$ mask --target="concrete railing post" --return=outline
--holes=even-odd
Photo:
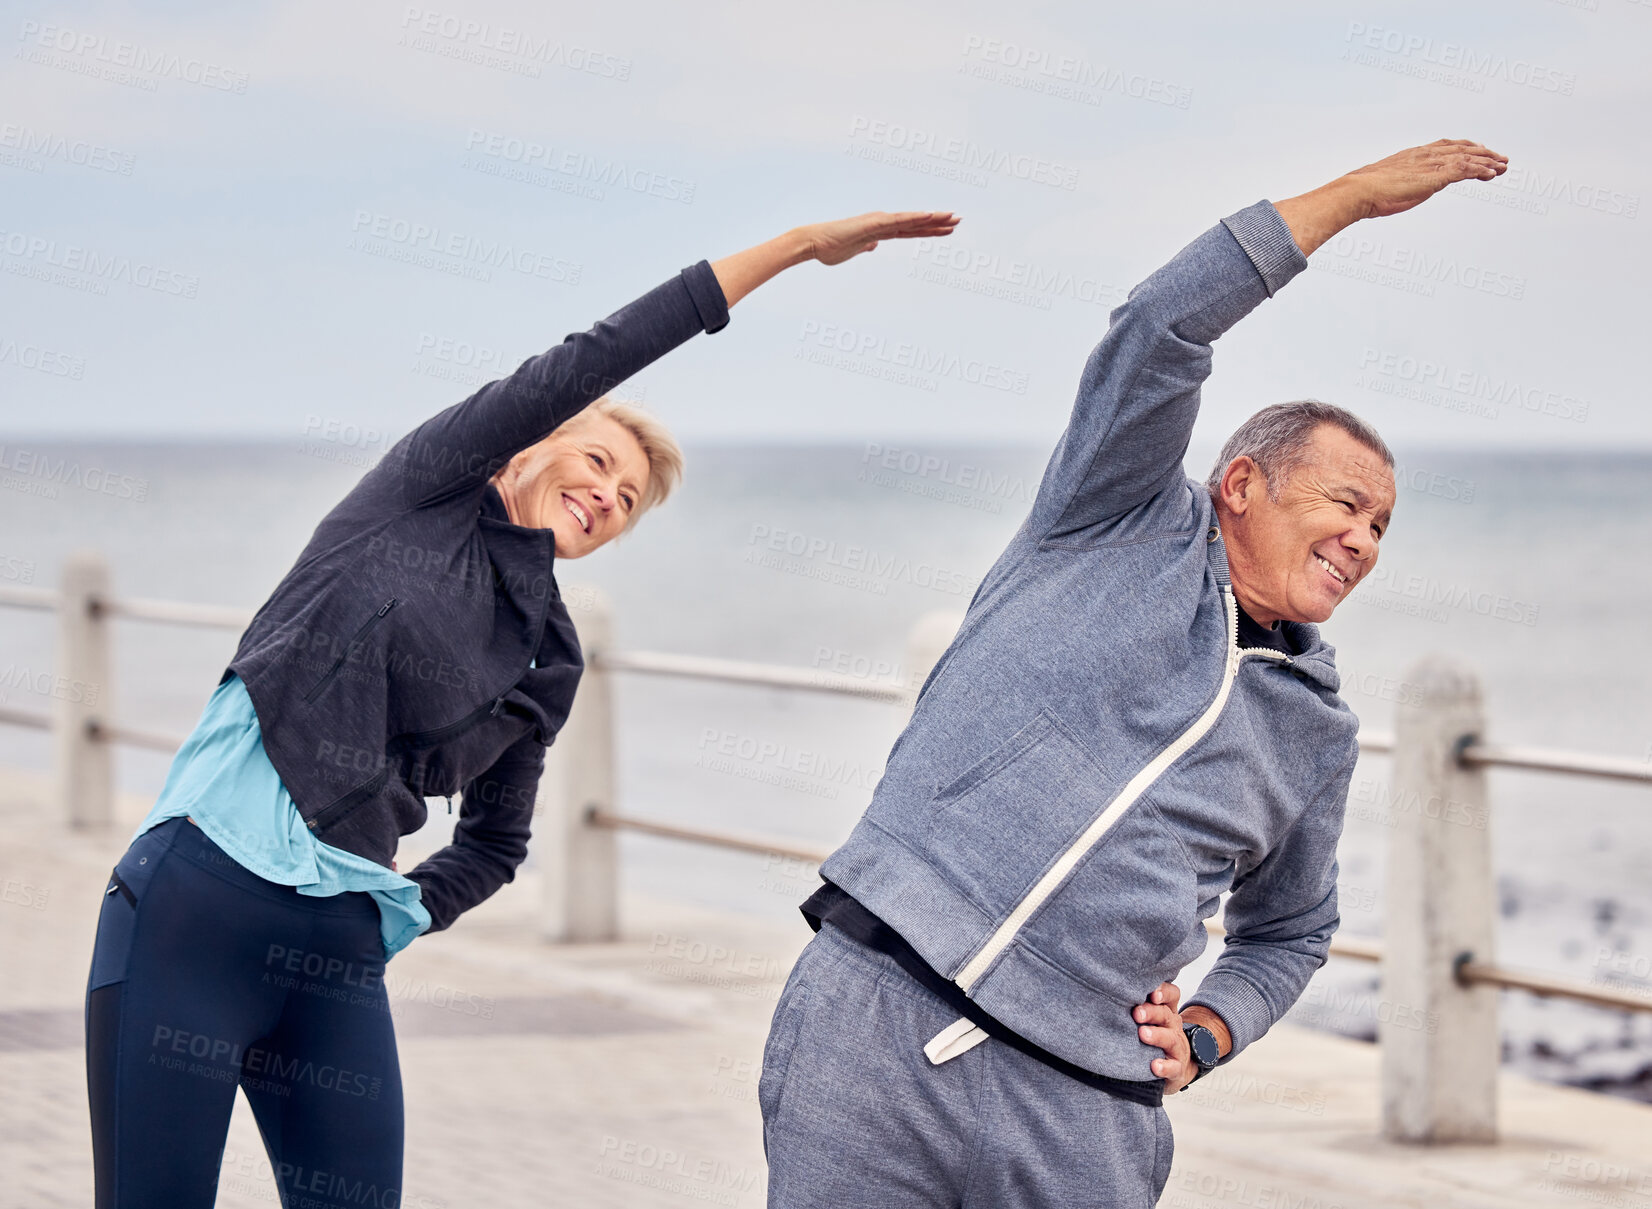
[[[1398,705],[1390,814],[1392,836],[1388,858],[1379,1021],[1384,1132],[1391,1140],[1430,1143],[1494,1141],[1496,1134],[1496,1083],[1500,1056],[1496,988],[1460,984],[1455,969],[1463,957],[1491,961],[1494,939],[1494,898],[1484,769],[1464,766],[1458,758],[1467,740],[1481,738],[1484,720],[1479,682],[1472,672],[1444,658],[1429,658],[1412,667],[1407,677],[1411,690]]]
[[[920,689],[933,668],[954,638],[964,619],[964,613],[952,611],[932,611],[922,615],[909,631],[906,654],[907,684],[915,692]]]
[[[535,845],[543,861],[544,938],[560,942],[609,941],[619,938],[617,843],[615,831],[591,824],[593,810],[614,811],[614,753],[611,678],[597,660],[612,642],[612,612],[609,600],[594,588],[564,588],[564,599],[590,605],[572,610],[586,664],[569,718],[549,749],[540,795],[546,801]]]
[[[110,744],[99,735],[101,720],[107,715],[109,691],[108,624],[102,603],[109,598],[109,569],[102,554],[94,551],[78,551],[65,558],[60,575],[59,639],[51,705],[58,818],[79,829],[101,829],[112,824],[113,777]]]

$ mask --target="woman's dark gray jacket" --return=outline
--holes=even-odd
[[[597,397],[701,331],[716,332],[729,320],[724,295],[707,261],[698,262],[583,333],[575,334],[409,432],[323,519],[297,561],[254,617],[225,673],[241,677],[256,711],[266,752],[311,831],[323,842],[389,866],[401,837],[426,822],[425,796],[463,795],[453,842],[411,870],[436,931],[510,881],[524,857],[544,751],[568,716],[583,664],[578,638],[553,577],[553,533],[511,524],[489,479],[516,453],[541,439]]]

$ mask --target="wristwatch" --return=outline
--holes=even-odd
[[[1219,1043],[1214,1033],[1204,1026],[1195,1024],[1183,1024],[1183,1032],[1189,1044],[1191,1056],[1199,1071],[1189,1083],[1188,1087],[1204,1074],[1215,1068],[1221,1056]]]

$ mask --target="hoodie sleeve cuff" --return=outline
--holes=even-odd
[[[1223,223],[1249,257],[1264,283],[1269,297],[1307,266],[1307,259],[1298,246],[1287,224],[1270,201],[1263,200],[1223,219]]]
[[[713,270],[707,261],[703,260],[696,264],[684,269],[681,275],[705,332],[709,334],[719,331],[729,323],[729,313],[724,294]]]
[[[1261,992],[1248,980],[1235,974],[1213,971],[1202,980],[1195,994],[1182,1007],[1199,1005],[1207,1008],[1220,1017],[1230,1033],[1233,1048],[1221,1061],[1227,1062],[1268,1031],[1274,1021],[1273,1014]]]

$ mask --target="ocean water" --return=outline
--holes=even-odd
[[[978,580],[1025,515],[1048,451],[1028,448],[959,449],[885,445],[691,449],[683,491],[612,548],[556,568],[577,623],[595,588],[612,603],[618,647],[721,656],[891,678],[911,675],[906,635],[929,612],[962,612]],[[1634,540],[1652,529],[1652,454],[1402,451],[1400,503],[1377,570],[1323,629],[1338,649],[1347,701],[1368,728],[1387,731],[1416,661],[1441,654],[1473,667],[1484,683],[1489,738],[1652,760],[1651,573]],[[338,440],[274,444],[0,444],[0,582],[54,586],[65,551],[93,547],[109,558],[116,593],[255,608],[281,577],[319,520],[380,452]],[[900,708],[855,699],[625,675],[618,679],[618,806],[627,813],[832,847],[860,815],[904,718]],[[1652,795],[1646,788],[1500,770],[1489,777],[1500,961],[1557,974],[1652,990]],[[1631,1016],[1509,992],[1501,999],[1505,1054],[1514,1066],[1538,1075],[1652,1100],[1652,1015]],[[181,735],[189,731],[236,644],[233,632],[115,622],[111,695],[113,717]],[[629,835],[622,839],[625,880],[660,895],[784,919],[816,883],[812,867]],[[1388,759],[1373,755],[1357,769],[1340,857],[1343,934],[1380,937],[1390,796]],[[45,710],[56,637],[50,615],[0,608],[0,704]],[[1372,1037],[1387,1005],[1370,965],[1332,959],[1292,1014],[1302,1023]],[[156,792],[169,764],[163,755],[120,748],[115,766],[122,789]],[[0,764],[46,769],[51,754],[44,734],[0,725]],[[408,840],[409,855],[442,844],[451,822],[438,798],[426,830]],[[1181,981],[1191,989],[1216,945]]]

